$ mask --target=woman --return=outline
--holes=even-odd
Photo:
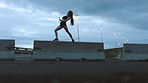
[[[63,28],[64,28],[66,32],[67,32],[70,37],[73,43],[74,41],[74,40],[71,34],[68,29],[66,22],[69,20],[70,20],[71,25],[74,25],[73,14],[73,12],[72,11],[68,11],[67,15],[62,17],[62,21],[59,17],[59,21],[61,21],[59,26],[54,30],[56,38],[52,41],[58,41],[58,35],[57,31]]]

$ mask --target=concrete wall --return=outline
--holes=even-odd
[[[122,60],[147,60],[148,58],[148,44],[124,44],[123,52],[122,56]]]
[[[15,40],[12,40],[0,39],[0,51],[7,51],[5,50],[9,51],[7,50],[14,50],[10,48],[13,47],[11,48],[15,47]]]
[[[14,48],[15,46],[15,40],[11,40],[1,39],[0,42],[0,60],[14,60],[15,56]]]
[[[103,60],[105,59],[104,52],[103,53],[104,48],[103,43],[99,43],[85,42],[73,42],[75,43],[69,42],[61,42],[45,41],[36,41],[38,40],[34,41],[34,49],[35,49],[33,53],[33,56],[34,60],[39,59],[45,60],[45,59],[49,60],[47,59],[57,59],[55,58],[64,59],[87,59],[85,60],[90,59],[98,59]]]

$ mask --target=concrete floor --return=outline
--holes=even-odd
[[[148,83],[148,62],[126,62],[109,60],[105,61],[23,61],[19,60],[17,61],[0,61],[0,83]]]

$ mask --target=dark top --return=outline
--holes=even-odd
[[[60,24],[61,28],[62,27],[66,26],[66,21],[61,21]],[[69,16],[63,16],[62,19],[66,20],[68,17]]]

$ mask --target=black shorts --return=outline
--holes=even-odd
[[[62,27],[66,26],[66,22],[62,22],[64,21],[60,22],[60,26]]]

